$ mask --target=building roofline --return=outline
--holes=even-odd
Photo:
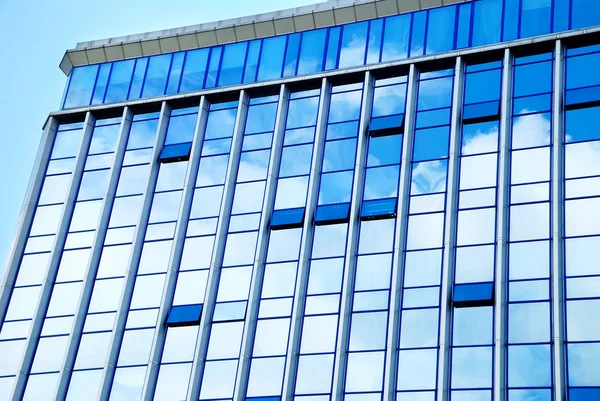
[[[474,0],[328,0],[327,2],[249,16],[177,28],[78,43],[75,49],[67,50],[60,64],[60,68],[68,76],[74,67],[195,49],[280,35],[345,24],[453,4],[470,2]]]

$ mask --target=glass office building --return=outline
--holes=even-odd
[[[61,109],[49,114],[0,294],[0,401],[343,401],[600,401],[600,110],[600,3],[594,0],[365,0],[339,1],[236,20],[82,44],[67,52],[60,67],[68,76]]]

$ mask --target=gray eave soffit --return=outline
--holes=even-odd
[[[323,3],[244,17],[178,28],[79,43],[75,48],[66,52],[60,64],[61,70],[68,76],[73,67],[175,52],[256,39],[350,23],[458,3],[465,3],[474,0],[330,0]]]

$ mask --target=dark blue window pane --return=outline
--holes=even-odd
[[[600,74],[594,74],[589,72],[595,67],[600,66],[600,53],[596,53],[583,56],[575,57],[567,59],[566,75],[566,85],[567,89],[591,86],[600,85]]]
[[[281,78],[287,36],[280,36],[278,37],[264,39],[261,52],[259,69],[258,70],[258,76],[257,80],[260,81]]]
[[[552,86],[552,64],[547,62],[538,63],[520,66],[515,68],[514,79],[514,96],[524,96],[551,92]]]
[[[220,63],[221,63],[222,47],[217,47],[211,49],[210,57],[207,74],[204,87],[207,88],[211,88],[216,86],[219,69]]]
[[[126,101],[135,64],[135,60],[122,61],[114,62],[105,98],[106,103]]]
[[[573,388],[569,389],[569,401],[593,401],[600,400],[600,387],[591,387],[589,388]]]
[[[575,29],[579,28],[588,27],[600,24],[600,3],[596,0],[572,0],[572,14],[571,29]]]
[[[457,39],[456,48],[459,49],[469,47],[469,46],[471,19],[472,5],[470,4],[462,4],[459,8]]]
[[[371,137],[369,140],[367,162],[367,167],[381,166],[393,164],[399,164],[402,150],[402,135],[387,135],[389,136]]]
[[[500,97],[500,92],[501,70],[490,70],[481,72],[469,74],[466,75],[465,90],[465,98],[464,103],[467,104],[483,102],[494,100],[498,100]]]
[[[449,133],[449,127],[438,127],[440,128],[423,129],[415,132],[415,139],[413,157],[413,161],[420,161],[429,160],[447,157],[448,153]]]
[[[296,70],[298,62],[298,57],[301,35],[302,34],[298,33],[289,35],[287,46],[285,59],[283,76],[286,77],[293,76],[296,74]]]
[[[343,26],[342,37],[338,68],[350,67],[364,64],[366,49],[366,40],[367,36],[368,22],[361,22]]]
[[[422,11],[413,14],[412,30],[411,43],[410,53],[410,57],[413,57],[423,55],[424,49],[425,32],[427,16],[427,11]]]
[[[321,205],[317,207],[315,218],[315,225],[333,224],[340,223],[348,221],[349,217],[350,207],[350,203],[341,203],[343,204],[325,205]]]
[[[305,208],[296,208],[294,209],[277,210],[273,212],[271,219],[270,227],[273,229],[283,229],[288,228],[301,227],[304,219]]]
[[[148,64],[148,58],[142,58],[136,60],[135,68],[129,93],[128,100],[132,100],[140,98],[144,80]]]
[[[199,50],[188,51],[185,59],[185,63],[181,79],[180,92],[186,92],[199,90],[203,88],[209,53],[209,49],[197,49]]]
[[[371,20],[369,28],[369,35],[367,47],[367,64],[370,64],[379,62],[381,49],[382,37],[383,22],[382,18],[377,20]]]
[[[479,104],[465,105],[463,113],[463,121],[465,124],[470,123],[477,123],[497,119],[499,114],[499,110],[500,106],[499,101],[492,101],[494,102],[478,103]]]
[[[513,111],[514,115],[536,112],[550,111],[551,105],[551,97],[550,93],[545,95],[531,96],[523,98],[514,99],[513,104]]]
[[[389,17],[385,19],[385,24],[381,61],[387,61],[407,58],[408,54],[409,40],[412,16],[410,14],[398,15],[400,16]]]
[[[197,305],[172,306],[167,320],[167,326],[183,326],[190,325],[199,324],[203,307],[202,303]]]
[[[104,63],[106,64],[101,64],[97,79],[93,97],[92,104],[103,104],[104,98],[106,91],[111,68],[113,63]]]
[[[244,76],[244,83],[255,82],[256,78],[260,53],[262,42],[261,40],[255,40],[250,42],[247,55]]]
[[[501,8],[502,4],[502,0],[488,0],[486,1],[478,1],[473,3],[474,10],[473,23],[473,27],[472,46],[478,46],[500,42],[500,23],[502,12]]]
[[[197,113],[178,116],[173,116],[170,118],[165,143],[170,144],[188,142],[192,142],[197,118]]]
[[[318,30],[303,32],[300,50],[300,58],[298,64],[298,69],[297,71],[298,75],[319,72],[323,70],[323,63],[325,54],[325,44],[328,32],[326,28]]]
[[[584,108],[566,111],[565,122],[565,138],[566,142],[576,142],[589,140],[600,139],[600,132],[597,128],[598,126],[597,122],[600,116],[600,107],[593,107],[589,108]]]
[[[143,99],[144,98],[162,95],[165,93],[167,78],[172,56],[172,54],[154,56],[149,58],[148,66],[142,94]]]
[[[189,159],[192,143],[186,143],[170,145],[165,145],[159,157],[159,161],[163,163],[168,163],[175,162],[184,161]]]
[[[185,52],[178,52],[173,55],[173,59],[171,65],[167,87],[166,94],[173,94],[179,92],[179,86],[181,79],[181,75],[185,56]]]
[[[505,41],[517,39],[518,35],[518,22],[519,6],[520,0],[505,0],[504,24],[503,39]]]
[[[429,18],[426,45],[426,54],[430,54],[448,51],[454,49],[454,37],[456,17],[456,6],[448,6],[429,10]]]
[[[554,0],[554,10],[553,27],[552,32],[558,32],[565,31],[569,29],[569,8],[570,4],[569,0]]]
[[[329,28],[329,32],[327,44],[326,50],[327,49],[326,59],[325,70],[335,69],[337,66],[338,54],[340,43],[340,38],[341,28],[339,27]]]
[[[520,37],[523,38],[550,33],[551,19],[551,0],[522,0],[522,7]]]
[[[392,198],[390,199],[384,199],[363,201],[361,211],[361,220],[370,220],[395,217],[396,215],[397,202],[397,198]]]
[[[592,103],[596,103],[600,101],[600,86],[595,86],[593,87],[584,88],[578,89],[571,89],[566,92],[565,106],[583,105]]]
[[[99,67],[98,65],[90,65],[92,66],[77,67],[72,70],[68,91],[64,104],[64,108],[70,108],[89,105],[90,103]]]
[[[224,48],[223,60],[219,77],[219,86],[238,84],[242,82],[242,77],[247,46],[247,42],[243,42],[226,45]]]
[[[404,114],[395,115],[389,116],[372,118],[369,125],[369,133],[373,136],[389,134],[396,133],[402,133],[402,129],[404,121]]]
[[[418,112],[416,120],[416,129],[422,128],[431,127],[449,124],[450,120],[450,108],[445,108],[441,109],[424,112]]]
[[[493,305],[494,282],[489,282],[487,283],[482,283],[460,284],[454,286],[453,299],[453,305],[456,307],[463,307],[484,306]]]

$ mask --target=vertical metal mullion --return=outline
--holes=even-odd
[[[440,351],[438,357],[437,399],[441,401],[450,399],[450,367],[452,324],[452,310],[451,297],[454,280],[455,249],[456,243],[456,229],[458,217],[458,208],[460,156],[461,120],[462,111],[464,80],[464,60],[459,56],[456,60],[454,75],[449,154],[448,165],[445,213],[444,242],[440,305],[439,336]]]
[[[122,117],[113,166],[104,198],[99,223],[93,241],[80,298],[68,343],[66,355],[59,375],[56,400],[62,400],[66,397],[82,334],[91,298],[99,263],[103,249],[104,241],[107,230],[117,186],[119,179],[133,116],[132,110],[126,107]]]
[[[158,156],[164,144],[171,107],[164,101],[161,108],[156,137],[152,152],[151,165],[148,184],[143,196],[143,202],[137,226],[135,232],[127,270],[125,276],[121,299],[109,345],[109,353],[101,381],[101,385],[97,401],[105,401],[109,398],[124,332],[135,283],[148,222],[159,170]]]
[[[25,197],[24,203],[22,207],[15,237],[13,241],[10,253],[8,256],[2,281],[0,285],[0,330],[2,326],[7,312],[11,296],[17,277],[23,253],[25,249],[29,235],[30,228],[34,218],[37,207],[38,200],[42,189],[58,126],[58,122],[55,117],[50,117],[44,128],[36,158],[32,171]]]
[[[554,388],[555,386],[554,401],[566,400],[567,392],[565,383],[566,379],[565,337],[564,316],[565,312],[564,287],[564,226],[563,222],[564,204],[564,124],[564,45],[559,39],[556,43],[554,65],[553,117],[553,122],[552,199],[552,273],[553,343]]]
[[[345,376],[352,310],[352,306],[356,260],[360,225],[359,213],[363,197],[364,180],[368,140],[367,130],[372,107],[373,87],[374,78],[371,72],[367,71],[364,78],[362,102],[360,114],[356,163],[355,167],[349,219],[342,289],[337,340],[337,351],[335,356],[333,378],[332,400],[341,401],[344,397],[344,390]]]
[[[414,137],[415,116],[417,96],[418,74],[415,65],[411,63],[408,78],[404,130],[403,135],[402,154],[398,195],[397,217],[395,223],[394,253],[392,263],[392,274],[390,290],[390,306],[388,319],[387,352],[384,379],[384,386],[383,401],[392,401],[396,399],[396,392],[398,357],[399,329],[402,300],[402,291],[405,261],[405,251],[406,233],[408,221],[408,210],[410,194],[412,153]]]
[[[311,256],[314,227],[313,222],[318,199],[319,187],[329,108],[331,83],[324,77],[322,81],[317,119],[313,155],[307,194],[307,199],[300,250],[297,277],[290,326],[290,332],[283,383],[282,395],[284,399],[289,400],[293,399],[298,362],[298,358],[308,279],[309,268]]]
[[[172,305],[187,229],[187,224],[189,219],[198,171],[208,115],[209,103],[205,96],[202,96],[195,127],[193,143],[191,148],[189,162],[176,226],[166,278],[153,341],[141,399],[151,401],[154,396],[167,333],[166,321]]]
[[[220,271],[223,259],[226,241],[238,170],[249,99],[248,92],[241,90],[234,128],[230,154],[222,199],[220,212],[211,259],[211,264],[208,276],[205,299],[196,347],[187,396],[187,401],[198,401],[200,392],[200,388],[208,346],[220,275]]]
[[[271,152],[264,198],[257,242],[256,255],[250,287],[245,325],[242,340],[233,401],[244,401],[246,397],[252,351],[257,324],[259,305],[269,240],[269,224],[274,204],[281,156],[281,149],[284,135],[289,103],[289,89],[285,84],[281,86]]]
[[[29,334],[28,340],[14,386],[12,398],[14,401],[21,400],[24,394],[26,385],[33,362],[42,328],[52,293],[62,254],[75,206],[80,184],[95,123],[95,117],[88,112],[85,119],[83,136],[72,177],[68,193],[66,198],[52,250],[48,267],[36,308]]]
[[[513,56],[509,49],[505,49],[503,60],[501,102],[499,159],[498,166],[497,222],[495,282],[494,325],[494,362],[493,399],[499,401],[506,400],[506,355],[507,301],[508,253],[510,174],[510,152],[512,96]]]

